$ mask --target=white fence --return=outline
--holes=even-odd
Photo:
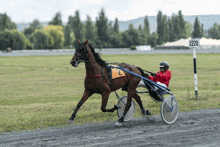
[[[22,53],[54,53],[63,52],[61,53],[65,52],[63,53],[68,52],[75,52],[75,49],[53,49],[51,50],[47,49],[45,50],[13,50],[11,53],[17,54]],[[127,48],[106,48],[104,49],[95,49],[96,52],[101,52],[99,51],[104,52],[110,52],[115,51],[113,52],[122,51],[127,51],[131,49]],[[1,51],[0,51],[1,54],[3,52]]]

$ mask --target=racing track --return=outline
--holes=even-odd
[[[125,123],[119,127],[115,126],[115,122],[109,122],[94,124],[83,125],[81,126],[75,125],[71,125],[67,127],[53,128],[49,128],[48,130],[28,131],[24,131],[20,133],[11,133],[3,135],[0,135],[0,147],[13,146],[61,146],[88,147],[95,146],[93,147],[103,146],[107,147],[118,146],[123,147],[146,146],[150,147],[161,146],[179,146],[202,147],[209,146],[213,147],[220,146],[220,109],[206,109],[208,110],[203,110],[181,113],[180,113],[178,118],[176,122],[172,125],[168,125],[164,123],[159,115],[153,116],[155,118],[155,122],[152,122],[152,117],[149,119],[144,118],[134,119]]]
[[[167,147],[176,146],[190,146],[203,147],[207,146],[212,147],[220,146],[220,109],[208,109],[206,110],[202,110],[183,113],[180,113],[176,122],[171,125],[167,125],[164,123],[159,115],[153,116],[156,121],[152,122],[143,117],[144,118],[134,119],[125,123],[119,127],[115,126],[115,122],[108,122],[95,124],[83,125],[82,126],[74,125],[66,126],[58,128],[50,128],[47,130],[40,130],[24,131],[20,133],[16,133],[12,132],[0,135],[0,147],[29,146],[71,146],[78,147],[95,146],[93,147],[102,146],[108,147],[109,146],[131,147],[138,146],[154,146],[169,146]],[[23,53],[18,54],[2,53],[0,56],[15,56],[48,55],[59,55],[74,54],[72,53],[41,53],[37,54]],[[191,54],[193,50],[182,51],[157,51],[145,52],[146,54],[169,53],[176,53]],[[201,50],[197,53],[220,53],[220,50],[211,50],[201,51]],[[104,54],[115,54],[112,52],[101,53]],[[139,53],[141,52],[130,52],[129,54]],[[124,54],[124,52],[117,52],[116,54]]]

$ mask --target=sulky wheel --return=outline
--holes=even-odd
[[[168,124],[171,124],[175,122],[179,114],[179,107],[174,95],[172,96],[166,97],[163,101],[161,105],[161,111],[160,109],[161,116],[164,122]]]
[[[126,106],[127,100],[127,96],[122,96],[118,102],[118,104],[121,108],[117,110],[118,117],[120,118],[121,116],[124,112],[124,110]],[[131,106],[124,118],[124,121],[128,121],[132,119],[134,115],[135,109],[135,104],[133,100],[131,102]]]

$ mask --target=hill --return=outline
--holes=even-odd
[[[191,15],[189,16],[184,16],[185,21],[187,21],[191,23],[191,24],[195,24],[194,23],[196,16],[197,16],[200,22],[201,24],[202,22],[204,26],[204,30],[206,30],[210,29],[213,25],[215,22],[220,23],[220,15]],[[139,18],[126,21],[120,21],[119,19],[119,29],[120,31],[124,31],[128,29],[129,24],[133,24],[135,28],[138,28],[140,24],[141,25],[143,26],[144,24],[144,18],[146,17],[141,17]],[[157,24],[156,17],[157,16],[148,16],[149,23],[150,27],[150,31],[151,33],[156,31]],[[23,30],[29,26],[29,23],[18,23],[17,26],[18,30],[22,31]],[[48,22],[44,22],[41,24],[48,25]],[[114,25],[114,21],[111,21],[113,25]],[[64,25],[66,24],[65,22]]]
[[[215,22],[220,23],[220,15],[199,15],[197,16],[201,24],[202,22],[204,26],[204,30],[206,30],[210,29],[213,25]],[[133,24],[135,28],[139,28],[137,27],[141,24],[143,27],[144,23],[144,18],[146,17],[141,17],[139,18],[127,21],[119,21],[119,27],[120,31],[124,31],[128,29],[129,24]],[[157,16],[148,16],[149,23],[150,27],[150,31],[151,33],[156,31],[157,24],[156,17]],[[196,16],[197,15],[192,15],[190,16],[184,16],[185,21],[190,22],[193,26]],[[113,22],[112,22],[113,24],[115,23]]]

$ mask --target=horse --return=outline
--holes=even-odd
[[[86,76],[84,82],[84,87],[85,87],[83,95],[81,99],[78,103],[68,122],[68,124],[72,124],[73,123],[77,113],[80,108],[87,99],[95,93],[101,94],[102,98],[101,111],[104,112],[113,112],[121,107],[115,104],[113,108],[109,109],[106,108],[108,100],[110,93],[119,89],[122,88],[128,93],[127,101],[125,109],[122,116],[119,119],[116,123],[116,125],[121,125],[124,120],[124,117],[129,109],[131,105],[131,101],[133,97],[139,105],[142,113],[144,116],[149,114],[150,112],[144,108],[140,96],[137,95],[136,90],[137,87],[141,79],[141,78],[135,76],[131,74],[125,72],[125,76],[114,79],[110,79],[108,75],[108,70],[106,60],[105,62],[102,58],[101,60],[100,54],[95,52],[94,48],[90,45],[88,43],[88,39],[83,43],[81,43],[79,39],[77,39],[78,45],[78,47],[76,47],[74,55],[71,60],[70,63],[73,67],[77,67],[80,62],[85,62]],[[120,66],[131,71],[140,75],[144,74],[141,68],[131,65],[125,63],[121,63],[116,66]]]

